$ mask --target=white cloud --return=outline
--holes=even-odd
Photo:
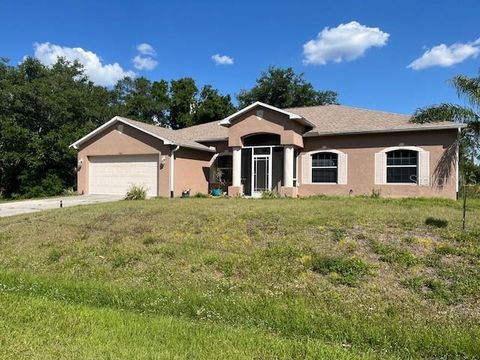
[[[137,50],[139,54],[135,56],[132,60],[135,68],[139,70],[151,70],[155,69],[158,64],[158,61],[154,59],[156,52],[154,48],[150,44],[144,43],[140,43],[142,44],[137,45]]]
[[[101,58],[96,54],[90,51],[85,50],[81,48],[76,48],[64,47],[46,42],[47,43],[34,43],[34,56],[47,66],[50,66],[57,62],[58,57],[64,57],[66,60],[71,61],[77,60],[85,67],[85,73],[91,81],[98,85],[107,86],[112,86],[119,80],[127,76],[134,77],[135,73],[131,71],[125,71],[118,63],[108,64],[102,64]]]
[[[136,55],[132,60],[133,63],[135,68],[139,70],[153,70],[158,64],[158,62],[154,59],[150,57],[143,57],[140,55]]]
[[[412,62],[406,67],[416,70],[420,70],[434,66],[447,67],[460,63],[471,57],[476,58],[480,52],[480,38],[475,41],[463,44],[461,43],[455,43],[449,46],[442,44],[438,45],[426,50],[423,55]]]
[[[142,43],[138,45],[137,44],[137,49],[140,54],[144,55],[148,55],[155,56],[156,54],[154,47],[147,43]]]
[[[303,44],[304,64],[316,64],[323,65],[331,61],[338,63],[344,61],[352,61],[362,56],[370,47],[383,47],[387,42],[390,35],[382,31],[378,28],[373,28],[365,26],[355,21],[345,24],[341,24],[334,28],[325,27],[318,35],[316,39],[311,40]]]
[[[216,54],[211,57],[215,64],[220,65],[231,65],[234,63],[234,59],[233,58],[226,55],[225,55]]]

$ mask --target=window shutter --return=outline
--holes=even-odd
[[[382,152],[380,152],[375,154],[375,184],[378,185],[385,184],[386,182],[386,154]]]
[[[302,183],[305,184],[311,184],[311,175],[312,171],[311,166],[311,155],[308,153],[304,153],[302,156],[302,175],[303,173],[302,179]]]
[[[348,167],[347,158],[347,154],[342,153],[338,153],[338,184],[347,184],[347,171]]]
[[[420,151],[419,154],[419,164],[418,173],[419,179],[418,184],[422,186],[429,186],[430,182],[430,177],[429,156],[429,152],[427,151]]]

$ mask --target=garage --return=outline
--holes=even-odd
[[[127,155],[105,156],[89,156],[89,194],[124,195],[132,185],[144,186],[147,190],[147,196],[158,196],[158,177],[159,173],[158,164],[158,155]]]

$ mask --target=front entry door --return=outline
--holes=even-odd
[[[253,172],[253,196],[261,196],[262,192],[271,190],[271,155],[254,155],[252,165],[253,169],[252,174]]]

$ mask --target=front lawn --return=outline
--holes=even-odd
[[[393,200],[366,198],[320,198],[255,200],[239,199],[165,199],[111,203],[60,209],[0,219],[0,357],[23,358],[301,358],[480,358],[480,201],[471,201],[467,219],[468,231],[461,231],[461,203],[452,201],[418,199]]]

